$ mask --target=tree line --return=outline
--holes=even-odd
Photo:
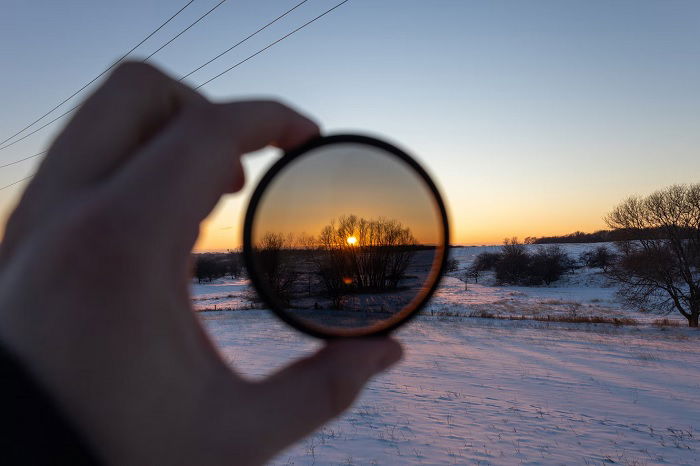
[[[231,278],[240,278],[243,274],[243,267],[241,253],[237,251],[228,251],[224,253],[203,253],[193,254],[193,274],[199,283],[210,282],[215,279],[227,276]]]
[[[373,293],[396,289],[403,278],[414,254],[420,247],[409,228],[395,220],[383,218],[365,219],[351,214],[333,220],[315,237],[304,234],[294,235],[271,232],[266,232],[254,247],[255,261],[263,278],[277,297],[286,305],[292,305],[294,300],[317,296],[329,299],[333,307],[341,308],[345,295],[361,293]]]
[[[618,204],[604,219],[610,230],[602,230],[592,234],[576,233],[559,237],[525,238],[528,244],[538,244],[553,242],[592,242],[596,240],[615,242],[614,250],[601,246],[585,253],[578,262],[589,267],[598,267],[619,286],[619,296],[629,305],[640,310],[667,314],[677,312],[687,319],[690,327],[698,327],[700,315],[700,183],[688,185],[674,185],[645,196],[633,196]],[[541,246],[532,253],[514,237],[505,241],[500,252],[486,252],[478,255],[466,274],[477,281],[481,271],[494,270],[498,284],[531,285],[552,283],[576,266],[576,262],[557,245]]]
[[[561,244],[582,243],[580,244],[593,243],[628,241],[655,239],[664,234],[664,229],[660,227],[646,227],[644,228],[627,228],[605,229],[589,233],[578,231],[563,235],[543,236],[539,237],[529,236],[524,238],[523,242],[526,244]],[[693,233],[693,228],[682,228],[684,236],[691,236]]]

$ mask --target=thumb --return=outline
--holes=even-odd
[[[281,449],[302,438],[341,413],[350,406],[370,378],[388,368],[400,360],[403,352],[399,343],[391,338],[369,338],[357,340],[342,340],[330,342],[314,355],[296,362],[270,377],[260,384],[258,393],[265,408],[266,414],[276,428],[274,432],[269,433],[276,448]]]

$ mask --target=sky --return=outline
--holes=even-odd
[[[258,241],[268,233],[318,236],[325,227],[338,225],[341,217],[355,216],[368,221],[397,222],[409,230],[419,244],[444,246],[442,223],[438,206],[431,190],[410,166],[382,149],[351,143],[329,145],[312,150],[288,165],[272,180],[261,198],[252,227],[254,242]]]
[[[485,1],[351,0],[333,12],[200,90],[214,101],[256,97],[279,98],[317,119],[326,133],[361,132],[385,138],[415,156],[434,177],[445,198],[450,216],[454,244],[499,244],[505,236],[537,236],[604,229],[603,216],[617,203],[632,194],[645,194],[671,184],[700,182],[700,1]],[[178,9],[185,1],[124,0],[119,2],[5,0],[0,18],[0,139],[20,129],[86,83]],[[230,0],[150,60],[175,76],[184,75],[298,2],[290,0],[261,1]],[[280,153],[266,149],[245,158],[248,186],[240,193],[224,197],[203,226],[196,250],[221,250],[239,246],[243,214],[253,187]],[[310,0],[279,23],[187,79],[190,84],[199,84],[336,4],[333,0]],[[136,52],[133,58],[144,57],[219,1],[197,0]],[[43,151],[63,125],[56,123],[0,153],[0,165]],[[0,169],[0,187],[32,174],[40,157]],[[0,220],[2,224],[21,194],[24,182],[0,191]]]

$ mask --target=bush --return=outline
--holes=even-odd
[[[524,245],[518,242],[516,238],[506,239],[500,252],[485,252],[478,254],[465,274],[465,278],[473,278],[476,282],[481,272],[491,270],[495,271],[498,284],[533,286],[543,284],[548,285],[559,279],[574,267],[574,262],[568,254],[558,245],[540,247],[533,253],[529,253]]]
[[[501,258],[501,254],[496,252],[483,252],[478,254],[468,269],[466,270],[464,279],[465,283],[468,278],[473,278],[475,283],[478,283],[478,279],[481,272],[486,271],[493,270]]]
[[[300,279],[300,275],[295,268],[295,263],[293,255],[293,251],[289,246],[289,239],[279,233],[266,232],[257,244],[254,253],[256,261],[263,279],[267,285],[271,288],[277,298],[286,305],[289,305],[292,289],[297,281]]]
[[[194,274],[200,284],[203,281],[210,281],[214,279],[222,277],[228,273],[228,267],[225,261],[221,260],[220,255],[214,254],[197,254],[195,259]]]
[[[216,254],[216,256],[223,265],[225,269],[225,274],[232,278],[238,278],[242,276],[243,272],[243,264],[242,257],[241,253],[233,250],[229,250],[225,253]]]
[[[566,272],[572,268],[573,263],[569,256],[557,245],[540,248],[530,257],[528,270],[526,276],[526,281],[530,284],[536,285],[543,283],[548,285],[557,280]]]
[[[459,264],[458,260],[453,258],[449,258],[447,261],[446,266],[446,270],[448,273],[451,272],[455,272],[459,270]]]
[[[518,242],[516,237],[505,241],[494,267],[498,284],[534,286],[543,284],[548,285],[558,280],[573,267],[573,261],[560,246],[539,247],[534,253],[528,253],[526,247]]]
[[[501,254],[496,252],[483,252],[478,254],[472,264],[470,269],[480,272],[484,271],[493,270],[501,258]]]
[[[501,284],[521,284],[526,281],[529,270],[530,258],[523,244],[519,244],[516,237],[511,239],[506,239],[500,253],[500,259],[495,267],[497,283]]]
[[[617,256],[605,246],[601,245],[592,250],[581,253],[580,260],[586,267],[593,268],[601,268],[606,271],[613,263]]]

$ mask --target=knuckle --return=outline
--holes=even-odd
[[[110,76],[109,81],[124,84],[147,83],[154,84],[162,82],[167,77],[156,68],[146,63],[134,61],[126,61],[117,66]]]
[[[207,102],[188,106],[184,116],[186,126],[195,130],[213,135],[217,141],[224,140],[232,138],[233,132],[233,126],[231,121],[218,105]],[[209,139],[210,143],[214,139]]]

